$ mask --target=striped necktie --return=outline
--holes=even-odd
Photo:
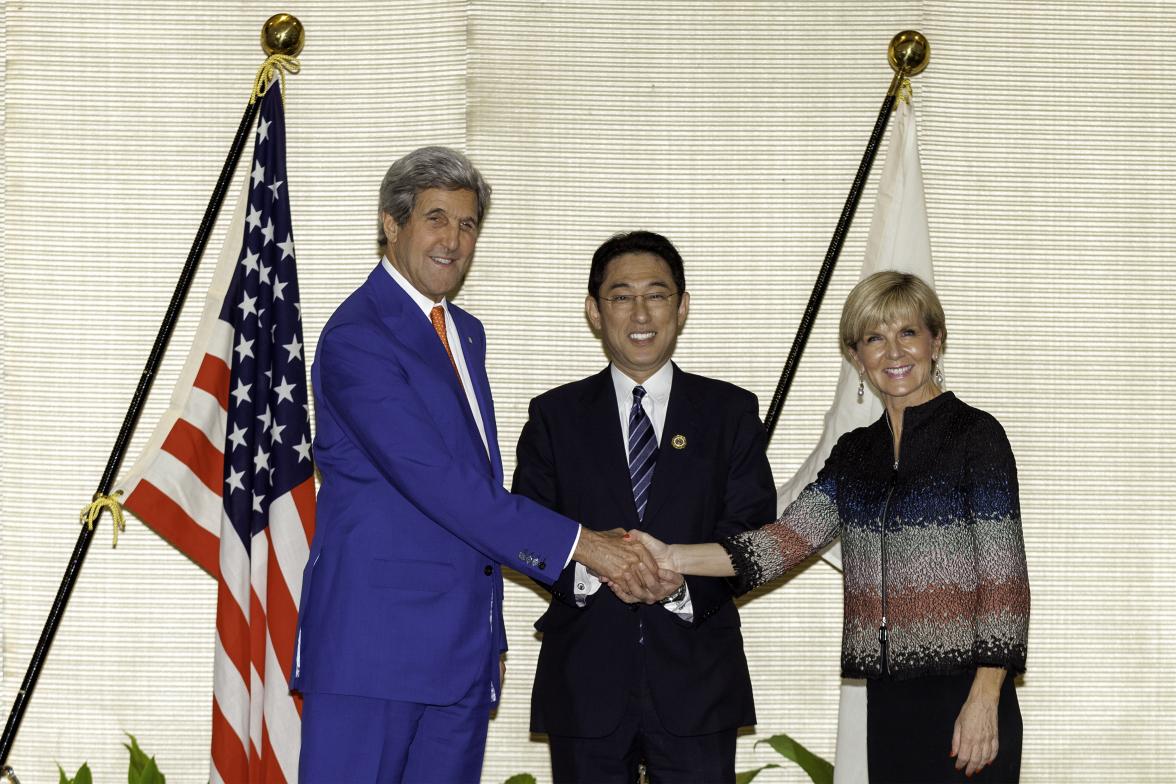
[[[642,386],[636,386],[633,391],[633,402],[628,421],[629,427],[628,450],[630,476],[638,518],[642,521],[648,499],[651,482],[658,453],[658,445],[652,424],[643,407],[641,402],[646,393]]]

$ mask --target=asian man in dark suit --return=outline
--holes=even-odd
[[[333,313],[320,338],[312,371],[316,408],[315,462],[321,474],[317,526],[304,573],[291,686],[304,694],[299,780],[307,782],[476,782],[480,775],[489,714],[501,686],[501,655],[506,647],[502,618],[503,587],[500,566],[505,563],[539,581],[553,581],[573,555],[638,592],[648,590],[634,572],[645,551],[623,541],[624,531],[602,535],[525,498],[505,492],[490,389],[485,367],[485,333],[479,320],[447,300],[469,270],[491,188],[465,156],[448,148],[425,147],[406,155],[389,168],[380,190],[378,237],[384,256],[361,286]]]
[[[707,542],[760,525],[775,516],[775,492],[766,452],[766,437],[754,395],[730,384],[681,371],[670,359],[689,310],[682,259],[668,239],[649,231],[614,235],[594,253],[585,313],[612,362],[594,376],[554,389],[534,399],[519,444],[512,490],[582,522],[586,528],[611,529],[619,522],[682,543]],[[660,586],[623,587],[597,578],[589,566],[572,561],[552,585],[550,607],[535,625],[543,637],[532,696],[531,729],[548,734],[555,782],[632,783],[643,760],[654,782],[733,782],[737,728],[755,723],[751,685],[732,591],[724,580],[691,577]],[[657,592],[670,594],[648,605]]]

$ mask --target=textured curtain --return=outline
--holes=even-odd
[[[1024,781],[1146,782],[1167,780],[1176,754],[1175,541],[1169,530],[1176,499],[1171,336],[1176,330],[1175,4],[1150,2],[661,2],[291,2],[282,9],[245,2],[25,1],[4,5],[3,216],[0,237],[0,465],[0,611],[3,711],[10,706],[77,536],[76,515],[93,491],[262,58],[256,36],[267,14],[288,9],[307,26],[303,71],[287,85],[289,179],[309,359],[328,315],[375,263],[376,188],[389,163],[414,147],[439,142],[468,150],[496,189],[473,269],[456,301],[484,319],[506,472],[531,396],[602,368],[605,360],[581,313],[592,250],[615,231],[645,227],[668,235],[682,250],[693,307],[675,358],[683,368],[751,388],[765,409],[888,83],[885,47],[895,31],[916,27],[932,42],[931,65],[913,80],[936,280],[948,316],[947,387],[1003,422],[1017,455],[1033,600],[1028,673],[1018,691],[1025,720]],[[115,780],[126,767],[121,732],[133,732],[172,782],[207,781],[216,583],[134,518],[112,552],[107,524],[95,540],[10,760],[25,781],[48,780],[88,759],[98,780]],[[782,731],[832,757],[839,678],[840,576],[820,561],[741,606],[760,724],[740,739],[738,770],[782,760],[756,741]],[[878,161],[769,451],[777,483],[788,478],[816,443],[837,377],[836,320],[864,254]],[[518,578],[507,582],[508,666],[503,703],[491,724],[484,781],[526,771],[549,783],[546,746],[527,734],[528,699],[538,643],[531,625],[545,607],[541,593]],[[130,454],[131,460],[164,407],[199,313],[187,308]],[[785,764],[762,781],[802,782],[803,774]],[[195,286],[198,305],[211,263]]]

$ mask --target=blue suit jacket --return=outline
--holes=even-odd
[[[491,394],[485,370],[485,335],[480,321],[455,306],[449,305],[469,371],[489,443],[489,459],[452,366],[428,318],[380,265],[360,288],[341,304],[323,330],[312,371],[317,423],[313,454],[321,476],[316,529],[303,579],[292,687],[305,692],[327,692],[433,704],[455,703],[490,672],[497,679],[496,657],[506,646],[501,613],[503,589],[499,564],[506,564],[540,581],[557,579],[577,533],[577,524],[528,500],[505,492]]]

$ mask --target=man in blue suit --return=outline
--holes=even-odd
[[[638,593],[657,569],[644,550],[622,540],[623,532],[599,533],[505,490],[491,395],[485,368],[485,335],[481,322],[445,299],[460,285],[471,263],[491,188],[464,155],[442,147],[415,150],[392,165],[381,186],[378,236],[385,255],[361,287],[339,306],[323,330],[312,371],[317,420],[314,454],[321,477],[316,531],[303,577],[298,634],[291,687],[304,693],[300,779],[306,782],[471,782],[479,780],[489,715],[501,685],[501,654],[506,648],[501,611],[503,592],[500,564],[507,564],[535,579],[551,583],[573,558]]]
[[[775,517],[775,493],[755,395],[734,385],[682,371],[670,360],[690,307],[682,258],[668,238],[645,230],[615,235],[596,249],[589,274],[586,314],[610,358],[610,365],[593,376],[558,387],[534,399],[519,442],[513,490],[593,527],[611,528],[617,520],[677,543],[709,542],[750,529]],[[582,565],[571,563],[552,586],[551,606],[535,625],[543,636],[532,697],[531,731],[548,733],[555,784],[632,784],[641,760],[655,782],[734,782],[737,728],[755,723],[752,689],[732,590],[725,579],[691,577],[671,583],[662,606],[638,604],[657,595],[602,584]]]

